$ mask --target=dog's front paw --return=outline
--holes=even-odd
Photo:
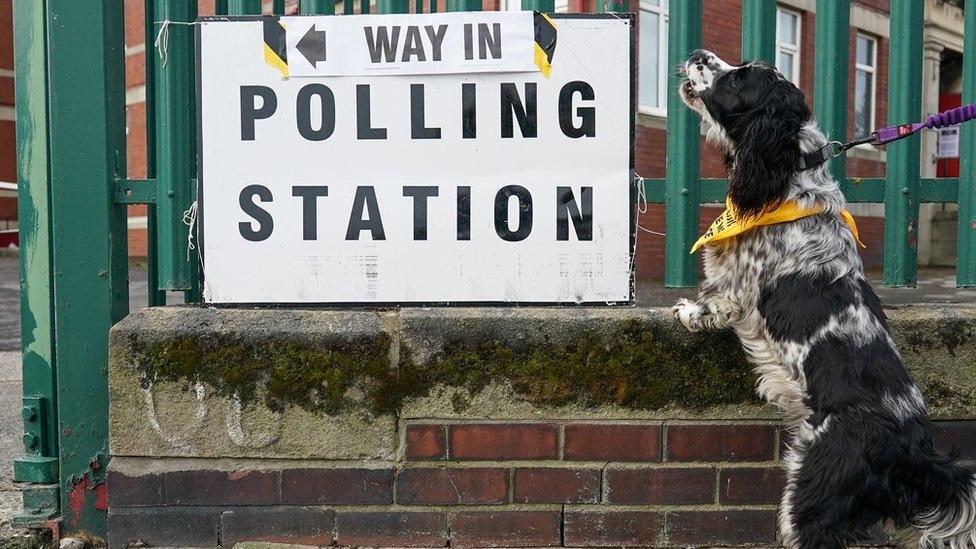
[[[707,314],[711,315],[720,320],[723,325],[729,324],[742,317],[742,310],[739,305],[725,298],[712,300],[708,304],[708,309]]]
[[[681,299],[671,308],[673,316],[677,319],[691,332],[695,332],[700,331],[701,327],[699,320],[702,314],[702,309],[698,304],[686,299]]]

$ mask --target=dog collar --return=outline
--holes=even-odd
[[[806,170],[818,166],[839,155],[842,151],[839,152],[834,148],[838,145],[843,145],[838,142],[833,141],[822,147],[817,149],[812,152],[801,155],[797,166],[799,170]]]
[[[833,158],[840,156],[849,149],[855,146],[866,143],[872,143],[874,139],[873,135],[869,137],[849,142],[845,144],[838,141],[831,141],[826,145],[811,152],[801,155],[797,165],[798,170],[804,170],[813,168],[822,164]]]

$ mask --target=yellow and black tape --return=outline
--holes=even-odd
[[[538,12],[534,12],[534,31],[535,35],[534,54],[534,61],[544,76],[548,78],[551,72],[551,66],[556,46],[557,38],[557,26],[548,15]]]
[[[280,71],[283,77],[287,78],[289,74],[287,58],[286,33],[285,28],[280,22],[278,18],[273,16],[267,16],[262,18],[263,24],[263,46],[265,62],[269,65]]]

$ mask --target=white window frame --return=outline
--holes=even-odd
[[[778,66],[780,52],[790,53],[793,57],[792,76],[791,80],[796,86],[800,86],[800,75],[801,65],[800,60],[802,45],[802,15],[799,11],[781,6],[777,6],[777,25],[776,32],[777,42],[776,61]],[[792,44],[779,41],[779,30],[780,12],[789,14],[795,16],[795,30],[796,44]]]
[[[870,74],[870,81],[871,91],[870,96],[871,100],[870,104],[869,123],[868,131],[871,132],[875,127],[876,121],[877,99],[877,59],[879,42],[877,38],[871,35],[857,31],[855,38],[855,92],[856,88],[857,71],[862,71]],[[857,40],[863,38],[872,43],[872,52],[871,65],[865,65],[857,62]],[[863,144],[858,147],[867,148],[874,148],[869,144]],[[855,110],[856,108],[856,97],[855,99]]]
[[[640,113],[663,117],[667,117],[668,77],[668,43],[669,7],[663,6],[668,0],[659,0],[659,5],[655,6],[645,2],[640,2],[640,11],[645,11],[659,15],[660,27],[658,31],[658,96],[663,104],[659,106],[639,105],[638,109]],[[638,80],[640,68],[638,66]]]

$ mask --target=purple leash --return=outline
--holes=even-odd
[[[957,125],[970,120],[976,119],[976,104],[969,104],[931,116],[923,122],[882,128],[873,133],[871,143],[877,145],[885,144],[911,135],[925,128],[930,129],[941,128],[947,126]]]
[[[969,104],[942,112],[931,116],[921,123],[912,123],[882,128],[877,130],[867,137],[845,143],[837,141],[832,141],[825,146],[801,157],[798,168],[802,170],[812,168],[844,153],[852,147],[862,144],[883,145],[912,135],[923,129],[933,129],[960,124],[971,120],[976,119],[976,104]]]

